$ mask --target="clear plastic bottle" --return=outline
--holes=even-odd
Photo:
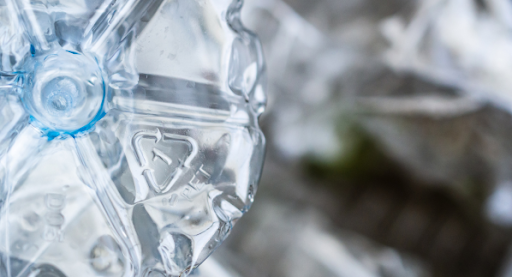
[[[257,38],[240,23],[242,0],[0,0],[0,277],[85,277],[106,276],[145,277],[185,276],[204,261],[226,237],[235,223],[253,202],[263,163],[265,139],[258,125],[258,118],[265,108],[265,71],[261,47]]]

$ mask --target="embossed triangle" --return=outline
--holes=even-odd
[[[142,174],[147,184],[151,187],[158,193],[163,193],[169,190],[174,182],[181,174],[184,168],[189,166],[191,161],[197,152],[197,143],[192,138],[185,136],[162,131],[157,128],[153,130],[143,130],[138,132],[133,136],[132,143],[136,157],[142,170]]]

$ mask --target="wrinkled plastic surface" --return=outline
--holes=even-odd
[[[103,276],[150,277],[185,276],[204,261],[226,237],[234,224],[248,209],[253,201],[262,168],[265,140],[256,121],[265,108],[265,73],[261,47],[256,37],[244,28],[239,19],[242,1],[234,0],[0,0],[0,276],[60,277]]]

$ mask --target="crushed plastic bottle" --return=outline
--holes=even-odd
[[[242,0],[0,0],[0,277],[87,277],[104,276],[147,277],[186,276],[206,259],[226,237],[235,223],[249,208],[254,199],[263,163],[265,139],[258,125],[258,118],[265,108],[265,69],[261,47],[255,35],[244,28],[240,21]]]

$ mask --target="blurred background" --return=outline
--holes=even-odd
[[[267,59],[269,104],[261,123],[268,140],[266,163],[255,203],[249,213],[238,222],[227,242],[201,267],[202,273],[215,272],[210,276],[343,277],[428,277],[460,276],[471,277],[512,277],[512,0],[246,0],[243,17],[244,23],[261,37]]]

